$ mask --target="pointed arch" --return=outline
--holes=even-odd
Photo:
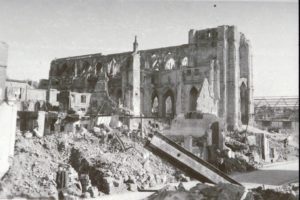
[[[78,70],[78,74],[79,76],[84,74],[89,70],[90,66],[91,66],[89,62],[85,61],[83,61],[79,69]]]
[[[166,91],[163,97],[163,117],[169,117],[173,118],[175,115],[175,97],[174,92],[170,89]]]
[[[95,74],[97,75],[103,72],[103,67],[102,63],[98,62],[95,67]]]
[[[157,91],[155,91],[152,93],[151,100],[151,112],[153,116],[158,116],[159,106],[158,94]]]
[[[165,70],[171,70],[175,68],[175,60],[173,58],[169,58],[171,59],[168,59],[165,65]]]
[[[181,66],[185,67],[188,66],[188,59],[189,58],[185,57],[181,60]]]
[[[199,94],[198,90],[194,87],[192,87],[190,91],[189,98],[189,110],[192,111],[196,111],[197,107],[197,101]]]

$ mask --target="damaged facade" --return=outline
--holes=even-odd
[[[49,74],[49,86],[62,92],[67,91],[81,93],[91,93],[89,105],[89,112],[99,114],[111,114],[111,110],[106,108],[117,106],[130,109],[132,114],[136,116],[157,117],[172,117],[192,111],[197,111],[214,114],[225,122],[224,126],[229,130],[252,121],[253,111],[253,91],[251,46],[245,35],[239,32],[235,26],[220,26],[210,29],[189,31],[188,44],[147,50],[138,50],[138,44],[136,38],[133,47],[133,51],[109,55],[95,54],[56,59],[51,62],[51,68]]]

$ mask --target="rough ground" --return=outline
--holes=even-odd
[[[295,200],[299,198],[299,193],[294,192],[299,190],[299,185],[291,186],[277,190],[264,189],[261,187],[255,188],[250,190],[246,189],[242,186],[221,183],[214,185],[199,183],[195,186],[191,188],[185,188],[184,184],[181,183],[177,186],[167,186],[155,193],[146,198],[148,200],[179,200],[177,199],[188,200],[247,200]]]
[[[49,135],[42,138],[32,137],[27,138],[21,135],[16,136],[15,155],[12,165],[10,169],[0,182],[0,199],[4,198],[27,197],[27,198],[56,197],[57,193],[55,181],[56,172],[59,164],[67,164],[69,167],[70,184],[67,191],[74,196],[81,196],[81,191],[78,186],[79,181],[78,174],[83,166],[82,161],[84,158],[87,162],[87,171],[92,184],[94,197],[100,197],[106,194],[114,194],[128,190],[135,191],[139,188],[150,188],[158,184],[163,184],[175,182],[185,177],[167,163],[152,154],[143,147],[143,142],[140,140],[129,138],[117,130],[110,130],[111,133],[118,134],[124,143],[126,151],[122,151],[120,144],[113,138],[103,142],[100,136],[96,134],[87,132],[68,133]],[[173,197],[189,198],[202,196],[202,199],[232,199],[231,192],[241,191],[236,196],[242,195],[244,190],[240,188],[236,189],[231,185],[226,185],[208,186],[200,183],[193,191],[181,190],[182,188],[163,190],[149,199],[166,199],[169,194]],[[229,171],[248,171],[244,161],[240,160],[225,159],[225,169]],[[263,190],[259,188],[250,194],[249,199],[271,199],[276,195],[281,197],[280,194],[272,190]],[[294,199],[294,196],[282,195],[282,199]]]
[[[70,164],[70,168],[69,172],[72,179],[73,184],[70,188],[70,192],[74,195],[81,195],[80,190],[74,186],[79,177],[76,171],[80,166],[80,159],[85,158],[89,163],[89,170],[90,180],[97,176],[107,181],[106,188],[92,180],[92,185],[98,187],[102,192],[110,193],[128,189],[124,182],[130,178],[134,183],[131,189],[134,190],[137,186],[146,188],[156,183],[171,182],[175,179],[172,175],[175,171],[171,166],[149,152],[148,160],[146,163],[148,150],[144,149],[141,142],[133,142],[125,136],[120,136],[128,150],[124,152],[119,151],[120,147],[114,140],[108,141],[106,145],[100,144],[100,138],[91,133],[79,134],[60,134],[49,135],[42,138],[26,138],[17,134],[15,149],[15,156],[11,168],[3,178],[0,183],[0,198],[21,197],[45,197],[56,196],[55,179],[58,164]]]

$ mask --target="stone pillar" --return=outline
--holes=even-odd
[[[262,156],[265,161],[268,162],[270,161],[270,157],[269,154],[270,156],[269,147],[269,142],[266,136],[266,134],[262,134]]]
[[[163,116],[163,102],[164,104],[163,100],[163,96],[159,91],[158,94],[158,116],[161,117]]]
[[[192,143],[193,139],[192,136],[188,135],[190,136],[185,136],[184,139],[184,148],[191,152],[192,152]]]
[[[78,75],[78,69],[77,62],[75,62],[74,67],[74,77],[77,77]]]
[[[239,104],[239,95],[240,97],[239,88],[239,81],[240,77],[239,64],[239,33],[234,25],[233,27],[229,27],[228,32],[228,71],[227,76],[228,74],[227,81],[227,95],[228,93],[227,100],[227,126],[229,126],[234,129],[238,127],[240,121]]]
[[[214,95],[215,99],[220,99],[220,68],[218,60],[215,61],[214,72]]]
[[[5,43],[0,41],[0,103],[5,100],[5,91],[6,73],[7,64],[8,50],[8,45]]]
[[[252,52],[252,48],[250,43],[248,40],[248,84],[248,93],[249,97],[248,102],[249,122],[249,124],[253,124],[254,122],[254,105],[253,94],[254,90],[253,83],[253,73]]]
[[[227,32],[228,26],[219,26],[217,29],[218,33],[217,52],[217,59],[219,63],[220,67],[220,97],[218,113],[220,118],[222,118],[224,122],[226,122],[227,114],[227,86],[226,88],[227,82],[227,53],[228,45],[226,37],[227,37]]]
[[[132,94],[132,105],[133,115],[138,116],[140,116],[141,112],[141,93],[140,89],[141,84],[140,77],[140,55],[137,51],[137,43],[135,38],[134,46],[134,50],[132,56],[133,60],[132,65],[132,71],[133,69],[132,76],[132,87],[133,85]]]
[[[38,111],[38,116],[37,120],[38,126],[38,131],[39,137],[42,137],[44,135],[45,125],[45,118],[46,112],[44,111]]]
[[[251,45],[249,40],[247,40],[245,36],[241,33],[240,42],[240,51],[239,49],[240,57],[240,74],[241,78],[246,78],[247,80],[247,103],[248,101],[247,109],[247,113],[249,121],[248,122],[249,124],[253,123],[254,106],[253,105],[253,79],[252,60]]]
[[[177,83],[176,83],[177,85],[176,89],[177,91],[176,96],[177,94],[176,101],[176,115],[180,115],[178,114],[182,113],[182,98],[183,84],[181,72],[179,69],[176,73],[177,79]]]
[[[214,80],[215,82],[214,77],[214,60],[211,60],[210,62],[209,77],[209,90],[210,96],[214,98]]]

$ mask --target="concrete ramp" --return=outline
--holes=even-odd
[[[148,139],[146,143],[145,147],[153,153],[163,159],[169,162],[175,167],[181,170],[187,174],[191,177],[198,180],[202,182],[213,183],[213,184],[222,183],[229,183],[238,185],[242,185],[218,169],[204,160],[196,156],[187,150],[166,137],[159,133],[155,133],[152,138]]]

